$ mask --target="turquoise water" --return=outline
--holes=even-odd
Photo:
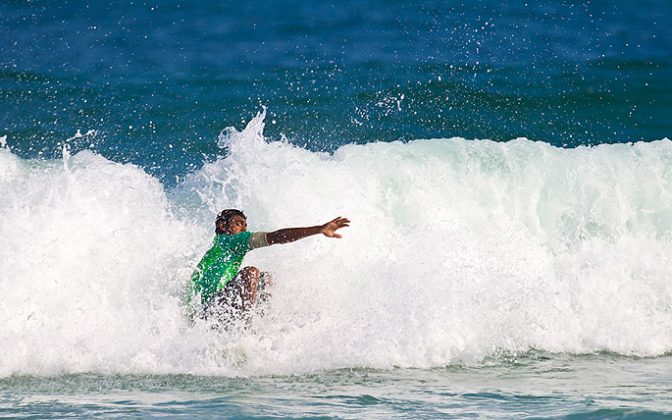
[[[566,3],[344,1],[339,3],[280,1],[265,5],[158,0],[118,4],[38,1],[0,3],[0,311],[0,417],[310,417],[333,418],[557,417],[658,418],[670,415],[672,328],[672,76],[672,7],[665,1]],[[244,262],[274,273],[273,296],[248,328],[215,333],[204,324],[188,325],[182,302],[190,274],[211,241],[214,215],[228,206],[244,209],[251,231],[321,223],[340,215],[353,220],[340,241],[317,238],[251,252]]]
[[[0,404],[2,415],[18,418],[71,417],[202,416],[236,418],[270,418],[277,417],[300,418],[466,418],[470,417],[505,418],[669,418],[670,396],[670,358],[645,359],[625,358],[610,354],[582,356],[556,355],[533,353],[529,355],[496,357],[476,367],[457,366],[428,369],[343,369],[288,376],[267,376],[247,378],[230,378],[184,375],[112,375],[78,374],[43,378],[19,377],[1,380],[2,387],[12,389],[11,395],[3,394]]]

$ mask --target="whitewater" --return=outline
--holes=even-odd
[[[426,368],[480,363],[487,358],[536,351],[573,354],[607,352],[625,356],[654,357],[672,352],[672,266],[668,252],[672,243],[672,140],[564,148],[522,138],[504,142],[458,138],[343,145],[333,153],[311,152],[284,140],[264,137],[265,113],[261,112],[243,130],[225,129],[218,140],[223,156],[167,186],[138,166],[114,162],[89,149],[72,154],[65,144],[61,160],[24,159],[11,152],[12,137],[2,139],[0,159],[0,377],[93,372],[103,374],[182,374],[229,376],[283,375],[344,368]],[[245,211],[251,231],[319,224],[341,215],[353,221],[340,241],[319,237],[250,252],[244,262],[274,273],[273,297],[264,316],[257,317],[249,330],[214,332],[199,323],[190,327],[184,316],[184,295],[192,270],[212,240],[215,213],[230,206]]]

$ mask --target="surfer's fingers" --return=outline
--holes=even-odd
[[[348,226],[350,222],[347,218],[345,218],[338,216],[340,217],[335,218],[331,223],[334,223],[338,225],[339,227]]]

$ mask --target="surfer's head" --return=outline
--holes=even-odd
[[[247,226],[246,217],[242,211],[235,209],[226,209],[219,213],[216,220],[215,225],[216,226],[215,233],[232,235],[247,231]]]

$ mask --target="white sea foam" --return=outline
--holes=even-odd
[[[592,352],[605,350],[623,354],[653,356],[672,351],[672,266],[669,252],[672,239],[672,141],[563,149],[521,138],[507,143],[445,139],[343,146],[333,154],[311,152],[289,144],[264,140],[262,113],[241,132],[226,129],[219,142],[230,151],[227,158],[207,164],[170,191],[137,167],[115,163],[85,150],[61,162],[24,161],[0,147],[0,317],[0,376],[84,371],[145,373],[256,374],[299,372],[342,367],[439,366],[459,362],[474,362],[500,351]],[[181,298],[192,268],[211,241],[213,213],[229,206],[245,210],[252,231],[321,223],[341,214],[353,220],[340,241],[319,237],[250,252],[246,262],[274,272],[275,286],[266,317],[255,320],[252,332],[215,334],[200,324],[190,328],[183,318]]]

